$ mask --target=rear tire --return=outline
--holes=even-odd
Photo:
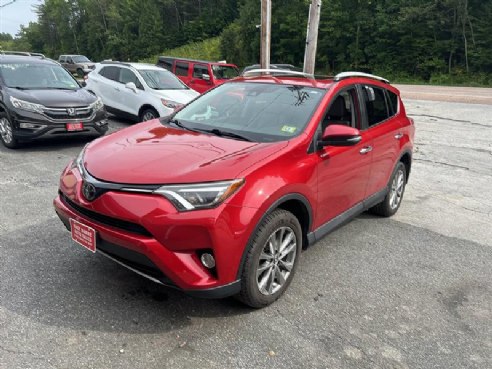
[[[13,133],[13,126],[10,120],[5,112],[0,112],[0,139],[5,147],[12,149],[15,149],[19,147],[19,142],[14,138]]]
[[[291,213],[282,209],[278,209],[267,215],[254,235],[246,255],[241,277],[241,290],[237,298],[248,306],[255,308],[261,308],[269,305],[275,301],[283,294],[290,284],[294,276],[300,256],[302,245],[302,231],[298,219]]]
[[[390,180],[388,188],[388,192],[386,196],[382,202],[376,205],[370,209],[370,212],[377,215],[385,217],[389,217],[395,214],[398,210],[401,204],[403,197],[405,189],[407,176],[406,171],[405,165],[401,162],[399,162],[396,167]]]
[[[145,108],[141,113],[139,117],[141,122],[148,121],[154,119],[159,118],[159,115],[155,109],[151,108]]]

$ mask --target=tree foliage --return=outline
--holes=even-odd
[[[220,36],[219,57],[242,66],[258,62],[260,39],[260,0],[47,0],[37,8],[38,21],[23,28],[13,41],[7,35],[0,35],[0,47],[21,48],[41,52],[53,57],[65,53],[81,53],[95,60],[109,58],[123,60],[141,60],[158,54],[164,50],[177,48],[189,44],[188,53],[207,43],[199,43],[213,37],[215,50]],[[434,75],[450,74],[459,75],[492,73],[492,0],[323,0],[317,54],[317,68],[320,72],[333,73],[343,70],[357,70],[377,72],[395,76],[413,76],[429,80]],[[294,64],[302,67],[309,0],[272,0],[272,62]]]

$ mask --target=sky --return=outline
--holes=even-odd
[[[2,6],[11,2],[13,0],[0,0],[0,32],[11,33],[14,37],[18,32],[21,25],[27,25],[31,21],[37,21],[37,16],[33,9],[33,5],[39,4],[43,2],[42,0],[16,0],[11,4],[2,7]]]

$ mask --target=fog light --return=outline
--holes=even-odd
[[[46,127],[46,125],[37,124],[29,123],[20,123],[19,126],[20,128],[25,129],[40,129]]]
[[[209,253],[203,253],[200,258],[201,261],[203,265],[209,269],[211,269],[215,267],[215,260],[213,256]]]

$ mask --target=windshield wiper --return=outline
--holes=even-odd
[[[191,131],[196,132],[198,132],[198,130],[193,129],[185,125],[179,120],[173,118],[166,123],[171,124],[173,124],[180,128]]]
[[[16,86],[8,86],[8,87],[20,90],[27,90],[31,88]]]
[[[252,140],[249,138],[245,136],[231,132],[227,131],[219,130],[221,129],[213,128],[215,129],[207,130],[199,130],[202,132],[210,133],[219,136],[224,137],[228,137],[245,141],[247,141],[251,142]]]

